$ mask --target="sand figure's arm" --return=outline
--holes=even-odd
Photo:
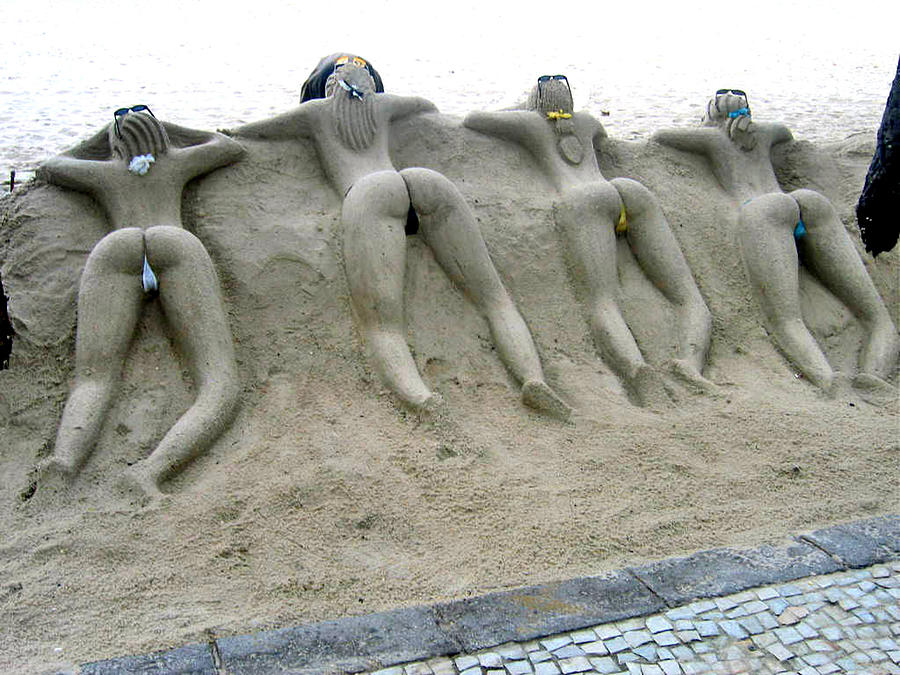
[[[240,144],[228,137],[218,133],[197,130],[165,122],[163,124],[169,137],[178,150],[172,150],[172,155],[180,160],[180,168],[186,180],[190,179],[234,162],[244,154],[244,149]]]
[[[591,120],[596,124],[592,136],[592,144],[595,150],[600,150],[600,145],[608,139],[608,135],[603,125],[591,115]]]
[[[84,192],[94,192],[104,186],[110,169],[109,158],[111,154],[108,138],[109,132],[105,126],[93,136],[73,148],[42,163],[36,171],[37,177],[50,183]]]
[[[463,121],[463,125],[475,131],[521,144],[529,134],[533,120],[540,119],[533,111],[511,110],[510,111],[490,112],[474,111],[469,113]]]
[[[379,94],[388,104],[390,112],[390,119],[393,121],[417,114],[434,113],[438,112],[438,108],[430,101],[421,97],[415,97],[399,96],[388,94]]]
[[[711,154],[715,143],[720,135],[717,129],[711,128],[696,128],[692,129],[664,129],[656,131],[651,137],[653,141],[679,150],[701,154]]]
[[[229,136],[275,140],[284,140],[302,137],[308,138],[312,136],[314,132],[312,118],[314,105],[322,105],[320,100],[306,102],[292,110],[269,119],[251,123],[226,131]]]
[[[762,129],[762,131],[768,135],[771,140],[771,145],[773,146],[782,143],[793,141],[793,136],[790,130],[785,125],[778,123],[771,123],[759,125]]]

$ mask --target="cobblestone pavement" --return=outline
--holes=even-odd
[[[489,649],[370,671],[375,675],[551,675],[589,673],[636,675],[747,674],[821,675],[851,673],[870,675],[900,674],[900,560],[867,568],[811,577],[706,600],[699,600],[658,614],[609,623],[525,642],[510,642]]]

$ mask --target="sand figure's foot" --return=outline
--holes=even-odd
[[[716,395],[720,393],[718,387],[712,382],[704,377],[696,367],[687,360],[683,359],[673,359],[667,362],[667,368],[670,373],[695,393],[707,395]]]
[[[836,399],[850,395],[853,385],[851,379],[845,374],[841,372],[834,372],[831,383],[825,391],[827,397],[831,399]]]
[[[666,387],[662,376],[649,364],[643,363],[638,368],[634,375],[627,383],[640,406],[655,409],[664,409],[673,407],[673,401]]]
[[[560,399],[557,395],[545,382],[538,380],[530,380],[523,385],[521,395],[522,401],[525,405],[562,421],[568,421],[572,414],[572,408]]]
[[[39,463],[36,468],[36,476],[37,488],[40,490],[52,490],[57,491],[64,490],[71,485],[77,472],[77,468],[70,464],[55,457],[50,457]]]
[[[160,501],[166,496],[160,489],[155,479],[139,463],[127,468],[117,482],[118,487],[127,494],[133,497],[142,507]]]
[[[853,389],[862,399],[871,404],[876,405],[883,406],[900,401],[900,390],[878,376],[868,373],[859,373],[853,378],[852,383]]]

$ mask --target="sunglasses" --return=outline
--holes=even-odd
[[[720,89],[716,91],[715,96],[716,101],[715,105],[717,110],[719,110],[718,103],[718,98],[723,95],[731,94],[745,98],[746,103],[745,107],[749,108],[749,100],[747,94],[743,90],[737,89]]]
[[[542,90],[542,85],[550,81],[561,81],[565,82],[568,89],[570,97],[572,96],[571,92],[571,88],[565,75],[558,74],[556,75],[543,75],[538,78],[538,92],[540,97]]]
[[[139,104],[134,106],[117,109],[114,113],[115,132],[117,137],[121,138],[121,133],[119,127],[119,121],[120,117],[123,117],[130,112],[147,112],[150,116],[155,118],[155,116],[147,105]]]
[[[346,55],[338,58],[335,62],[334,68],[336,69],[350,63],[359,67],[364,68],[368,66],[367,62],[363,59],[359,57],[353,57]]]

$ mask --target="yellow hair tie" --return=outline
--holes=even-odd
[[[553,120],[564,119],[568,119],[572,117],[572,115],[564,112],[560,109],[559,111],[552,111],[547,113],[547,118]]]
[[[618,221],[615,227],[616,233],[623,233],[627,231],[626,210],[624,204],[620,208],[620,213]]]

